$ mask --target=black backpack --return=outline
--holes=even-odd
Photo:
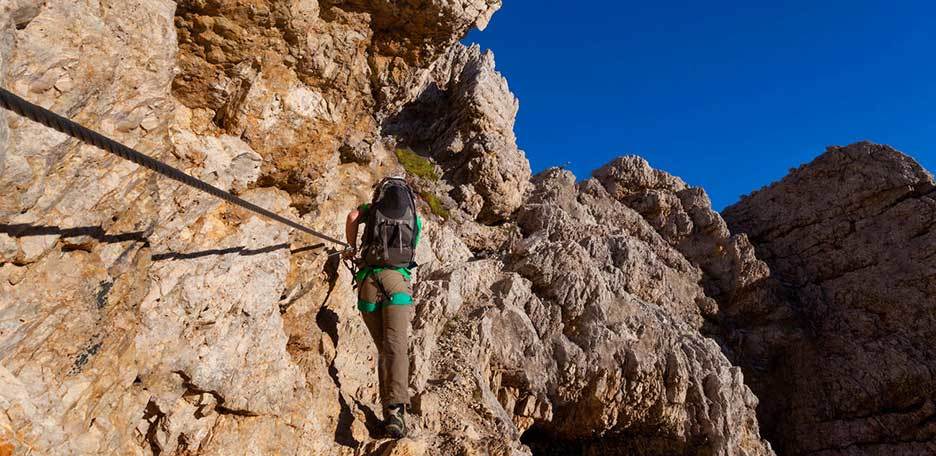
[[[415,249],[419,234],[415,197],[403,178],[390,177],[383,180],[376,188],[365,220],[366,226],[362,240],[362,256],[366,265],[385,267],[410,267],[414,264]]]

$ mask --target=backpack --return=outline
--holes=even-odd
[[[419,237],[419,225],[417,218],[415,198],[412,191],[402,178],[391,177],[383,180],[376,188],[365,221],[366,227],[362,240],[362,254],[365,264],[370,266],[410,268],[414,264],[415,250]]]

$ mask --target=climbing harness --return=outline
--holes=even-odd
[[[235,195],[196,178],[172,166],[152,158],[76,123],[53,112],[31,103],[0,87],[0,106],[15,113],[110,153],[174,180],[248,210],[319,238],[346,247],[351,247],[346,243],[300,224],[247,201]],[[343,253],[339,251],[328,256]]]
[[[342,263],[346,269],[350,272],[352,279],[352,289],[357,289],[358,285],[357,281],[353,279],[358,275],[359,269],[355,260],[348,259],[346,258],[342,258]],[[342,251],[337,253],[344,253]],[[349,250],[350,249],[344,249]]]

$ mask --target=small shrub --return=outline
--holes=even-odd
[[[427,202],[430,208],[431,212],[435,215],[440,217],[444,219],[448,219],[450,215],[449,211],[445,207],[437,196],[431,193],[425,191],[420,193],[421,198]]]
[[[410,149],[406,148],[396,148],[395,153],[396,157],[407,173],[433,182],[438,181],[439,177],[436,173],[435,168],[430,160],[417,154]]]

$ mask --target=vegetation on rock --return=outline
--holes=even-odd
[[[419,155],[409,148],[396,148],[395,154],[400,164],[405,170],[408,173],[431,182],[439,181],[439,177],[432,162],[428,159]]]
[[[445,207],[439,198],[435,195],[429,192],[424,191],[420,193],[420,197],[427,202],[430,208],[431,212],[435,215],[447,220],[450,216],[450,212]]]

